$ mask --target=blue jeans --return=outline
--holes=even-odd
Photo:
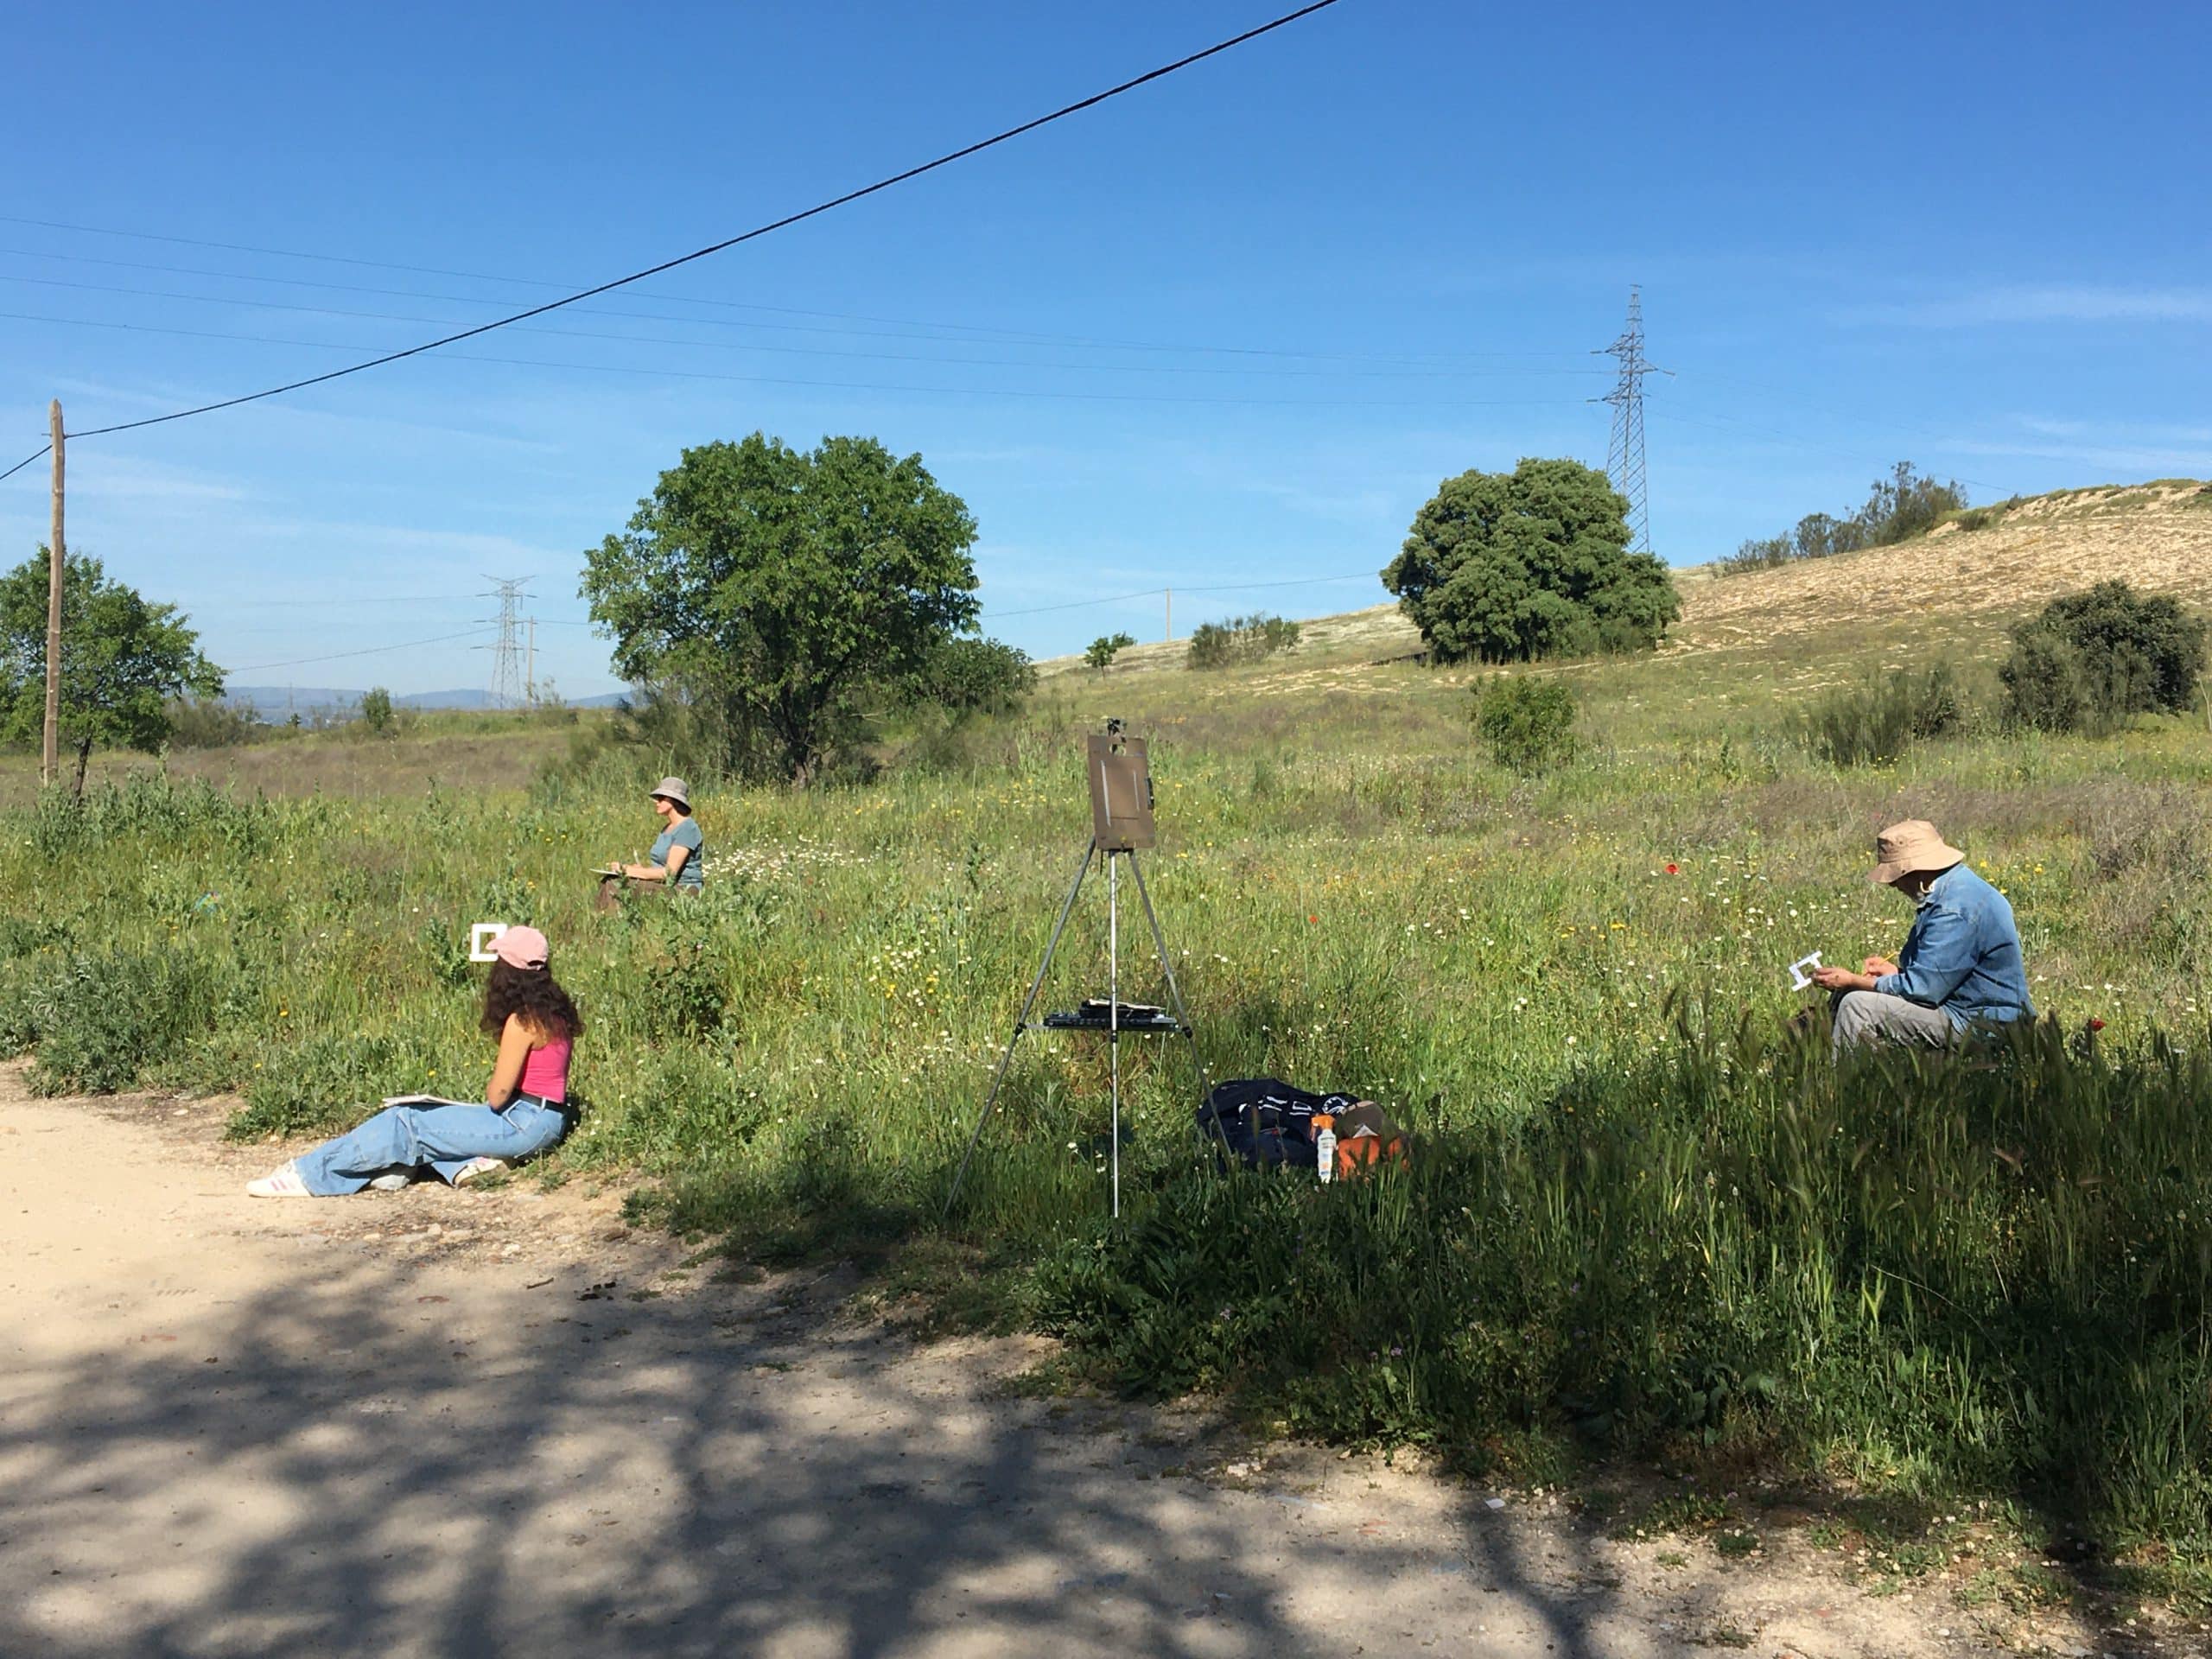
[[[340,1196],[359,1192],[374,1177],[393,1168],[428,1166],[448,1181],[469,1161],[482,1155],[515,1160],[541,1153],[558,1142],[568,1126],[563,1113],[520,1097],[506,1109],[442,1101],[426,1105],[396,1106],[381,1110],[350,1133],[325,1142],[293,1160],[307,1190],[317,1196]]]

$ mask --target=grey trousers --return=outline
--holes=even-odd
[[[1949,1046],[1955,1033],[1949,1019],[1938,1009],[1884,993],[1860,990],[1846,993],[1835,1000],[1833,1013],[1832,1052],[1839,1057],[1850,1048],[1878,1043],[1935,1048]]]

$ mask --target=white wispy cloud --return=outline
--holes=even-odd
[[[2136,286],[2079,283],[1997,284],[1953,295],[1847,306],[1835,315],[1846,323],[1949,327],[2046,323],[2078,324],[2136,322],[2183,323],[2212,322],[2212,286]]]
[[[2212,429],[2197,426],[2133,423],[2096,423],[2032,416],[2017,418],[2018,435],[2004,432],[1993,436],[1959,438],[1946,447],[1952,453],[1996,457],[2023,457],[2063,461],[2094,467],[2105,478],[2159,475],[2199,477],[2212,475]]]
[[[2094,423],[2074,419],[2062,419],[2031,415],[2017,416],[2019,424],[2030,432],[2053,439],[2119,441],[2145,444],[2212,448],[2212,425],[2127,423]]]
[[[70,448],[69,469],[73,488],[114,499],[151,499],[158,501],[242,502],[258,499],[257,493],[234,480],[188,467],[120,455],[90,446]]]

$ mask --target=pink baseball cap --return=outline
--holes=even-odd
[[[547,963],[550,948],[546,938],[539,930],[525,925],[509,927],[500,934],[493,947],[495,956],[503,963],[519,969],[536,969],[543,968]]]

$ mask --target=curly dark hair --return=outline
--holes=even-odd
[[[524,969],[496,960],[488,976],[481,1029],[495,1038],[503,1033],[508,1017],[518,1014],[549,1040],[575,1037],[582,1028],[582,1020],[570,996],[554,978],[549,968]]]

